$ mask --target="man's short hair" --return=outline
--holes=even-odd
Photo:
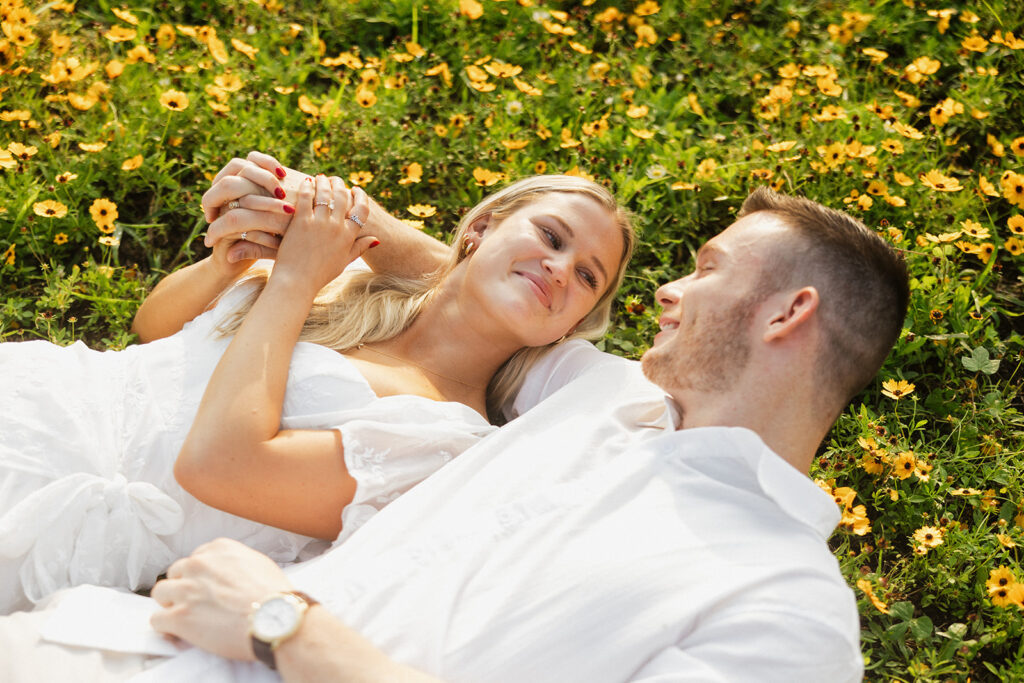
[[[826,346],[819,355],[818,365],[833,391],[845,400],[849,400],[872,380],[899,336],[908,307],[909,291],[905,261],[889,244],[857,219],[802,197],[783,195],[761,186],[753,191],[743,203],[739,215],[744,216],[758,212],[770,212],[795,232],[795,239],[780,242],[762,277],[762,286],[769,292],[811,285],[817,289],[820,297],[819,312],[826,337]]]

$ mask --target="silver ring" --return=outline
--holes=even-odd
[[[241,232],[240,239],[244,241],[247,239],[247,231]]]
[[[324,201],[315,202],[313,206],[327,206],[330,211],[333,211],[334,207],[334,200]]]
[[[230,210],[236,209],[240,207],[240,203],[236,200],[231,200],[233,201],[228,202],[226,206]]]
[[[353,214],[346,217],[350,220],[356,224],[361,228],[365,227],[364,221],[357,216],[358,215]]]

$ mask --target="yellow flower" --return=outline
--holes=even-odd
[[[139,154],[125,160],[122,164],[121,169],[125,171],[129,171],[137,169],[143,164],[143,156]]]
[[[921,183],[934,190],[945,192],[956,192],[963,188],[958,179],[944,175],[937,170],[932,170],[925,173],[921,173],[918,177]]]
[[[68,235],[63,232],[58,232],[54,237],[53,242],[57,245],[62,245],[68,243]]]
[[[17,142],[13,142],[8,145],[7,150],[14,158],[25,160],[29,159],[39,151],[35,146],[27,145]]]
[[[645,116],[649,113],[649,107],[646,105],[632,105],[627,109],[626,114],[628,118],[641,118]]]
[[[896,400],[909,395],[915,390],[915,385],[905,380],[897,380],[891,379],[883,382],[882,387],[882,394]]]
[[[103,68],[108,78],[112,80],[120,76],[124,69],[125,64],[116,59],[113,59]]]
[[[126,55],[127,63],[130,64],[134,64],[142,61],[153,65],[156,61],[155,57],[150,51],[146,45],[138,45],[129,50]]]
[[[975,32],[961,42],[962,47],[967,50],[977,52],[985,52],[990,42]]]
[[[914,540],[918,543],[918,549],[920,549],[922,554],[935,547],[943,543],[943,534],[941,530],[937,528],[929,526],[924,526],[915,531],[913,535]]]
[[[864,505],[857,505],[844,510],[842,514],[841,520],[838,526],[845,532],[860,536],[865,535],[871,531],[871,526],[866,514],[866,509]]]
[[[1009,548],[1013,548],[1017,546],[1017,545],[1008,534],[996,534],[996,537],[999,543],[1004,547]]]
[[[1004,242],[1004,247],[1012,256],[1018,256],[1022,253],[1024,253],[1024,241],[1016,237],[1011,237]]]
[[[1007,226],[1012,233],[1018,235],[1024,235],[1024,215],[1016,214],[1007,219]]]
[[[407,210],[412,214],[420,218],[426,218],[435,215],[437,210],[434,206],[426,204],[414,204],[407,206]]]
[[[418,183],[422,180],[422,174],[423,170],[422,165],[416,162],[413,162],[403,167],[402,170],[404,177],[399,180],[399,184],[404,185]]]
[[[374,178],[374,174],[368,171],[355,171],[349,174],[349,178],[350,182],[355,185],[364,186],[372,182]]]
[[[696,175],[698,179],[708,180],[714,177],[718,167],[716,160],[712,158],[708,158],[701,161],[698,165],[696,171]]]
[[[963,233],[979,239],[987,239],[990,235],[988,230],[975,221],[968,219],[960,222],[963,229]]]
[[[999,197],[1000,195],[993,183],[983,176],[979,176],[978,183],[978,190],[980,194],[984,196]]]
[[[1006,171],[1001,178],[1001,183],[1003,190],[1003,197],[1013,204],[1024,209],[1024,175],[1019,174],[1012,171]]]
[[[994,136],[990,132],[986,136],[986,141],[990,148],[994,156],[1001,157],[1005,156],[1005,149],[1003,144]]]
[[[798,142],[794,140],[786,140],[788,141],[783,141],[767,146],[766,150],[773,152],[783,152],[788,151],[794,147]]]
[[[133,25],[137,25],[139,20],[133,13],[125,9],[111,8],[111,10],[118,18],[127,23]]]
[[[1010,147],[1013,152],[1016,156],[1024,156],[1024,136],[1019,137],[1010,142]]]
[[[137,36],[137,30],[132,28],[117,25],[110,28],[103,36],[112,42],[122,42],[132,40]]]
[[[573,148],[580,146],[581,141],[573,138],[571,130],[568,128],[563,128],[560,135],[560,148],[566,149]]]
[[[897,133],[909,139],[922,139],[925,135],[912,126],[897,121],[893,121],[891,125]]]
[[[45,200],[33,204],[33,212],[38,216],[50,218],[63,218],[67,213],[67,207],[59,201],[53,200]]]
[[[477,166],[473,171],[473,175],[478,185],[488,187],[498,183],[505,179],[506,175],[500,172],[494,172]]]
[[[174,111],[182,111],[189,107],[189,97],[183,92],[171,89],[160,95],[160,104],[167,109]]]
[[[104,198],[99,198],[94,201],[90,207],[90,214],[94,222],[101,231],[107,233],[112,233],[114,230],[114,222],[118,217],[118,212],[117,205],[113,202]]]
[[[630,133],[643,140],[651,139],[655,136],[655,132],[647,129],[643,129],[629,128]]]
[[[77,174],[65,171],[67,172],[63,172],[56,177],[56,181],[59,183],[66,183],[71,181],[77,178],[78,176]]]
[[[885,451],[874,449],[864,455],[861,461],[860,465],[868,474],[882,474],[886,469],[889,464]]]
[[[907,451],[898,454],[893,464],[893,475],[900,479],[904,480],[914,474],[917,468],[917,460],[913,452]]]
[[[646,0],[640,3],[634,10],[634,14],[637,16],[649,16],[657,13],[661,10],[659,4],[653,0]]]
[[[84,151],[94,153],[101,151],[107,147],[107,143],[102,141],[91,143],[79,142],[78,147]]]
[[[856,582],[856,586],[862,590],[870,600],[874,607],[884,614],[888,614],[889,610],[887,604],[877,597],[869,580],[861,578]]]
[[[98,242],[103,245],[108,246],[115,247],[119,246],[120,241],[119,238],[112,235],[103,235],[98,238]]]
[[[886,51],[868,47],[861,50],[862,53],[871,58],[872,64],[878,64],[885,60],[889,55]]]
[[[2,255],[0,255],[0,261],[3,261],[4,264],[9,266],[14,265],[16,258],[15,252],[16,250],[16,244],[12,243]]]
[[[359,88],[355,94],[356,101],[361,107],[366,108],[372,107],[377,101],[377,96],[372,90],[365,88]]]
[[[156,38],[158,46],[163,49],[166,49],[172,46],[176,40],[176,34],[173,27],[168,24],[162,24],[158,29],[156,33]]]
[[[483,5],[475,0],[460,0],[460,14],[471,20],[477,19],[483,15]]]
[[[240,40],[233,38],[230,41],[233,48],[243,54],[251,60],[255,60],[255,56],[259,53],[259,49]]]

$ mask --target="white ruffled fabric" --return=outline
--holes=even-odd
[[[0,614],[22,609],[61,588],[84,583],[136,589],[149,587],[173,560],[220,536],[235,538],[285,564],[324,547],[307,537],[260,524],[208,507],[184,491],[173,478],[172,466],[195,414],[207,382],[229,340],[216,335],[215,326],[249,292],[239,287],[173,337],[116,351],[96,352],[79,342],[65,348],[41,342],[0,343]],[[293,355],[284,406],[283,428],[341,429],[347,465],[358,483],[355,502],[342,514],[346,533],[494,428],[468,407],[408,396],[379,399],[347,358],[325,347],[300,342]]]

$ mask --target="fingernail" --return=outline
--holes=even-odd
[[[281,188],[277,186],[274,191],[275,196],[279,199],[284,199],[286,195],[285,191]]]
[[[375,240],[370,244],[369,248],[371,249],[377,247],[380,243],[380,241],[379,240]]]
[[[275,174],[281,179],[285,178],[286,174],[285,170],[281,167],[277,167],[275,170]]]
[[[284,212],[288,214],[294,214],[295,212],[295,208],[287,204],[283,206],[283,208]]]

